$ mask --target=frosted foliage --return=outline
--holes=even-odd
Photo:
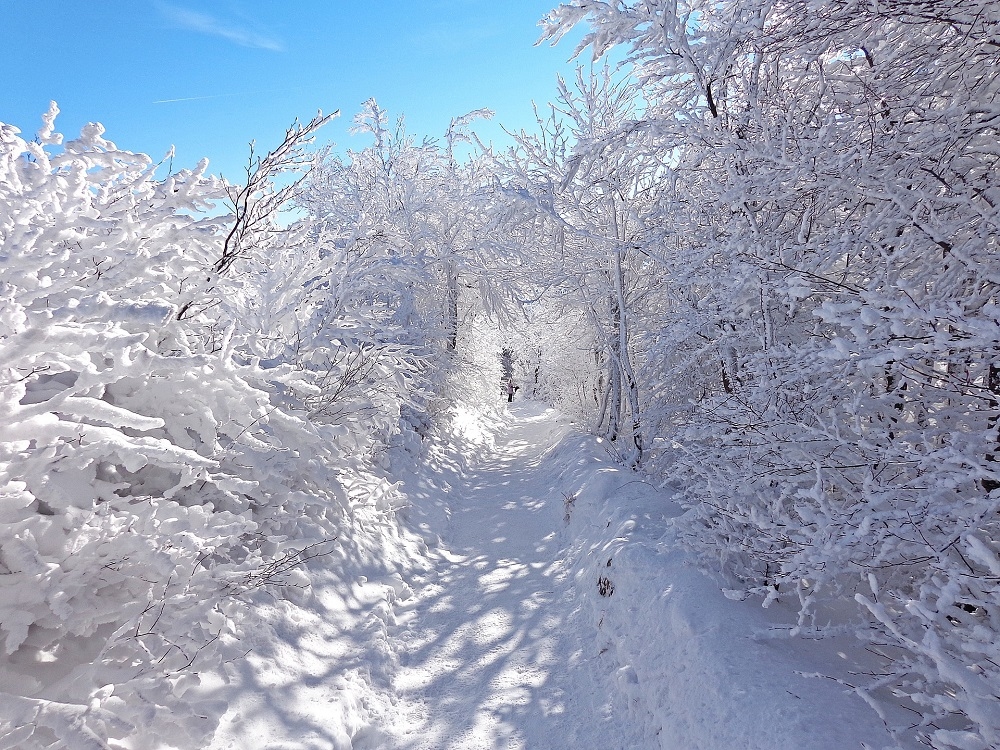
[[[225,196],[223,183],[205,176],[206,163],[159,178],[149,157],[120,150],[93,124],[60,148],[53,104],[37,141],[28,141],[12,126],[0,124],[0,641],[0,742],[5,747],[103,748],[116,738],[138,746],[203,746],[224,707],[202,699],[194,706],[183,697],[205,671],[222,674],[222,663],[243,654],[237,638],[247,615],[246,594],[264,586],[301,585],[293,570],[274,561],[300,560],[308,545],[333,544],[343,526],[349,498],[360,501],[379,484],[358,461],[345,457],[342,446],[371,440],[357,424],[333,426],[310,420],[311,404],[324,397],[323,386],[302,377],[303,350],[291,357],[267,338],[286,322],[235,320],[235,305],[196,304],[197,314],[177,314],[193,299],[190,289],[218,261],[230,217],[206,218]],[[287,259],[279,267],[287,283],[297,283]],[[217,276],[204,299],[228,289]]]
[[[546,36],[558,38],[578,22],[590,24],[583,44],[597,55],[623,44],[649,101],[640,125],[660,142],[659,174],[664,186],[658,220],[645,237],[667,274],[652,310],[660,322],[638,331],[647,423],[659,442],[648,465],[685,483],[693,507],[685,518],[687,540],[711,569],[719,567],[770,603],[779,598],[800,605],[799,632],[819,632],[848,618],[883,663],[856,688],[878,706],[897,701],[913,711],[914,723],[897,731],[937,748],[980,749],[1000,745],[997,554],[1000,550],[998,418],[1000,414],[997,139],[996,39],[1000,24],[997,3],[861,1],[577,2],[563,4],[549,16]]]
[[[530,280],[535,288],[532,329],[549,331],[531,344],[538,369],[537,393],[576,413],[597,406],[592,418],[595,429],[617,444],[628,462],[636,466],[645,458],[646,445],[637,373],[644,363],[642,348],[635,336],[655,325],[648,297],[659,286],[661,271],[649,251],[649,241],[659,223],[660,197],[665,188],[659,163],[660,144],[654,133],[637,119],[646,103],[636,82],[605,67],[587,76],[579,69],[573,82],[558,80],[558,98],[545,115],[539,112],[537,132],[518,134],[515,146],[498,163],[498,170],[503,177],[506,197],[526,214],[524,222],[534,230],[535,257],[529,262],[540,273]]]
[[[460,365],[472,365],[460,342],[477,315],[508,316],[515,305],[511,283],[499,270],[515,252],[507,253],[512,243],[497,210],[488,174],[477,159],[460,161],[454,149],[470,142],[469,124],[492,114],[484,109],[454,119],[441,142],[417,139],[407,133],[403,117],[394,121],[373,99],[355,116],[353,131],[370,144],[341,156],[331,150],[324,152],[296,201],[308,215],[300,227],[318,254],[306,286],[315,297],[313,320],[299,326],[294,342],[305,341],[310,359],[305,368],[321,379],[339,378],[346,389],[332,410],[320,398],[312,400],[312,408],[337,421],[361,409],[375,409],[374,420],[380,425],[383,406],[404,403],[403,416],[416,424],[448,410],[448,402],[468,396],[468,390],[446,375]],[[401,398],[402,393],[419,394],[415,401]]]
[[[553,305],[547,299],[527,306],[527,321],[522,325],[507,328],[503,343],[514,353],[514,378],[524,397],[531,398],[554,404],[566,416],[587,422],[600,401],[603,372],[598,365],[599,344],[588,317],[580,312]]]

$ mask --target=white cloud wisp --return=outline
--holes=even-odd
[[[283,51],[284,47],[280,41],[255,32],[236,24],[226,22],[207,14],[164,3],[158,3],[158,9],[169,20],[184,28],[204,34],[219,37],[241,46],[278,52]]]

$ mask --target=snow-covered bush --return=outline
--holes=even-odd
[[[212,218],[212,209],[227,199],[227,185],[205,175],[206,163],[159,179],[150,158],[120,150],[94,124],[60,148],[53,106],[36,141],[28,141],[12,126],[0,124],[0,592],[0,676],[0,717],[5,746],[94,748],[126,735],[142,745],[200,746],[214,727],[221,706],[185,704],[184,695],[205,671],[221,672],[221,662],[236,655],[244,593],[259,586],[302,585],[296,565],[337,535],[352,497],[377,483],[338,447],[348,431],[311,422],[305,404],[321,390],[303,377],[294,359],[278,357],[262,366],[246,324],[231,319],[232,308],[214,304],[227,280],[218,267],[232,215]],[[249,242],[240,248],[240,262],[253,255]]]
[[[649,103],[640,125],[661,137],[660,176],[669,187],[660,208],[657,257],[667,268],[660,329],[643,332],[650,363],[646,420],[665,448],[651,466],[667,465],[692,497],[686,537],[709,567],[719,567],[770,602],[779,597],[799,602],[800,628],[818,632],[848,611],[883,662],[861,689],[905,704],[918,717],[909,731],[933,747],[987,748],[1000,742],[996,567],[1000,535],[997,457],[1000,401],[997,253],[998,220],[996,35],[1000,20],[993,2],[758,2],[754,0],[604,3],[582,0],[561,5],[550,18],[550,37],[587,18],[593,29],[584,42],[600,54],[617,43],[629,46]]]

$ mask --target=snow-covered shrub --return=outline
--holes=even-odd
[[[292,362],[272,361],[264,368],[231,318],[209,316],[222,280],[209,274],[222,255],[228,217],[210,218],[212,207],[226,198],[223,183],[204,176],[205,164],[157,180],[150,158],[120,150],[93,124],[60,149],[53,106],[35,143],[22,138],[16,128],[0,124],[0,592],[0,677],[0,724],[7,747],[104,747],[108,738],[128,737],[142,745],[200,746],[213,728],[222,706],[185,704],[184,695],[206,670],[219,672],[222,660],[234,657],[243,609],[242,593],[257,586],[301,583],[287,561],[301,562],[304,548],[335,538],[352,495],[374,485],[337,445],[346,431],[311,423],[305,410],[292,408],[316,393]]]
[[[600,54],[616,43],[629,45],[649,102],[640,127],[658,133],[666,146],[657,165],[668,189],[657,228],[660,260],[667,266],[663,329],[646,331],[652,367],[647,407],[670,448],[654,459],[685,486],[694,506],[686,518],[688,540],[709,567],[720,567],[769,601],[790,598],[800,605],[800,628],[819,632],[847,612],[884,663],[861,689],[915,710],[914,726],[905,729],[935,748],[987,748],[1000,743],[996,565],[1000,527],[997,463],[1000,400],[997,253],[998,219],[995,39],[1000,17],[989,2],[758,2],[754,0],[602,3],[581,0],[560,6],[550,18],[551,37],[586,18],[594,29],[584,42]]]

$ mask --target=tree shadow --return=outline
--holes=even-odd
[[[415,580],[418,597],[409,605],[412,615],[395,633],[401,665],[392,686],[411,708],[394,729],[397,749],[468,747],[570,747],[582,712],[594,708],[580,705],[571,684],[570,669],[582,659],[580,640],[569,620],[571,609],[558,601],[572,592],[564,579],[560,532],[563,521],[563,496],[546,467],[530,423],[545,417],[544,411],[524,405],[519,423],[494,455],[486,457],[469,473],[466,483],[450,495],[451,524],[435,570]]]

